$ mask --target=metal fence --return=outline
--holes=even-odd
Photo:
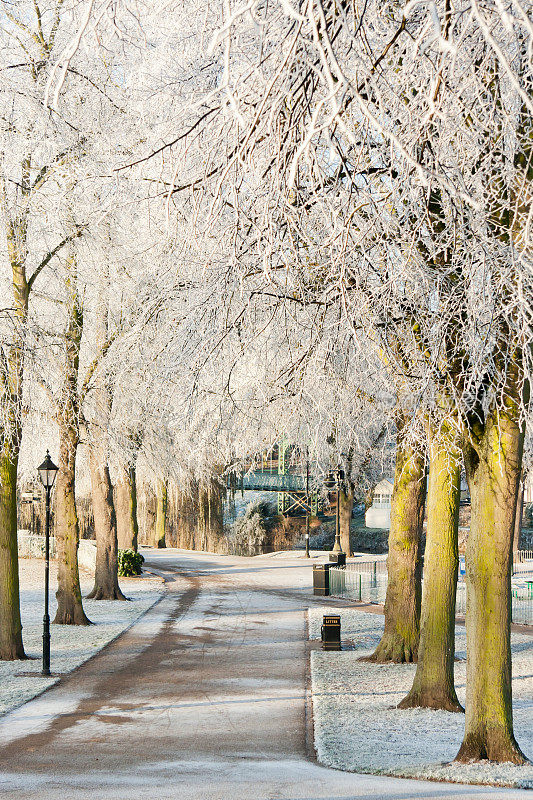
[[[353,562],[344,567],[330,567],[329,574],[330,595],[346,598],[357,601],[382,604],[385,600],[388,580],[385,561],[379,562]],[[512,622],[518,624],[533,625],[533,581],[527,581],[525,586],[512,586]],[[467,602],[466,597],[466,585],[464,581],[460,580],[457,587],[456,604],[456,615],[465,616]]]
[[[517,553],[513,554],[513,574],[525,572],[533,572],[533,550],[519,550]]]
[[[359,564],[350,564],[345,567],[330,567],[329,574],[330,595],[345,597],[355,600],[373,603],[380,603],[385,601],[387,585],[387,574],[374,569],[374,565],[385,562],[368,562],[372,565],[370,569],[363,571],[358,570]]]
[[[19,530],[17,536],[19,557],[26,558],[44,558],[45,554],[45,537],[40,535],[32,534],[28,531],[24,530]],[[81,539],[78,545],[78,560],[79,566],[94,572],[96,563],[96,541]],[[56,558],[57,553],[55,537],[50,536],[50,556],[52,559]]]
[[[258,471],[257,472],[247,473],[237,478],[236,489],[242,488],[248,490],[269,491],[304,491],[306,487],[306,477],[298,474],[291,473],[281,474]]]
[[[44,558],[45,552],[45,537],[37,534],[32,534],[28,531],[23,530],[19,530],[17,535],[18,547],[18,553],[20,557],[29,558]],[[56,551],[55,537],[50,536],[50,557],[55,559]]]

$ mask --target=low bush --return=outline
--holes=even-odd
[[[144,561],[144,557],[139,553],[132,549],[118,550],[118,575],[121,577],[127,577],[140,575],[142,571],[142,565]]]

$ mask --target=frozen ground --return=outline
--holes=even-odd
[[[167,578],[164,599],[108,647],[46,693],[0,719],[0,796],[25,800],[125,800],[144,797],[165,800],[373,800],[532,800],[527,790],[426,782],[342,771],[317,764],[308,746],[311,729],[307,715],[305,613],[309,606],[328,606],[329,598],[312,597],[311,564],[291,556],[253,559],[172,550],[146,551],[147,565],[164,572]]]
[[[90,626],[51,626],[51,664],[52,676],[48,678],[41,676],[44,561],[39,559],[19,559],[21,607],[24,645],[28,660],[12,662],[0,662],[0,714],[4,713],[35,696],[92,656],[130,625],[160,597],[163,590],[161,579],[145,576],[138,578],[120,579],[120,585],[130,602],[84,600],[84,607],[89,618],[94,624]],[[57,605],[55,599],[57,567],[51,562],[50,587],[50,616],[53,621]],[[81,573],[82,593],[86,594],[92,587],[92,577],[87,573]]]
[[[361,662],[360,657],[373,651],[383,631],[383,616],[340,607],[337,611],[341,616],[341,636],[354,648],[338,652],[311,651],[311,660],[315,745],[319,761],[325,765],[349,771],[433,779],[469,783],[484,783],[533,789],[533,763],[525,766],[484,764],[456,765],[450,763],[457,753],[464,734],[464,715],[447,712],[418,709],[400,711],[395,708],[411,687],[416,665],[380,665]],[[512,634],[514,727],[517,740],[527,757],[533,758],[533,636]],[[466,639],[464,628],[457,626],[455,678],[459,701],[465,703]],[[319,639],[323,613],[335,613],[335,608],[329,607],[309,609],[309,634],[311,639]]]

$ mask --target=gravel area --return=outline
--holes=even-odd
[[[19,563],[21,607],[24,646],[28,659],[23,661],[0,662],[0,715],[27,701],[58,681],[61,676],[73,670],[92,656],[129,626],[160,598],[164,588],[161,579],[144,574],[138,578],[120,579],[120,586],[130,602],[84,600],[84,607],[89,619],[95,624],[88,626],[73,626],[51,625],[51,664],[52,676],[48,678],[41,675],[44,562],[39,559],[21,559]],[[52,621],[56,610],[55,592],[57,584],[57,565],[51,562],[50,571],[50,614]],[[89,592],[93,584],[92,575],[83,571],[80,575],[83,595]]]
[[[416,665],[380,665],[361,662],[359,658],[373,651],[383,631],[383,616],[354,609],[328,608],[309,609],[309,634],[311,639],[319,639],[323,613],[339,613],[341,617],[341,637],[351,648],[339,652],[315,650],[311,654],[311,670],[315,739],[318,760],[325,765],[349,771],[450,781],[533,788],[533,764],[522,766],[489,763],[462,765],[450,763],[458,752],[464,733],[464,715],[423,709],[397,710],[396,706],[410,689]],[[512,633],[514,726],[517,740],[526,756],[533,757],[533,636]],[[465,703],[466,651],[466,635],[463,627],[457,627],[455,680],[459,701]]]

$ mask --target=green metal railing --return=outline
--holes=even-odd
[[[373,603],[381,603],[385,601],[387,582],[387,574],[374,569],[374,565],[385,562],[367,562],[360,566],[370,567],[366,572],[355,569],[359,564],[351,564],[346,567],[330,567],[329,574],[330,595],[344,597],[359,601]]]
[[[513,574],[528,572],[533,572],[533,550],[520,550],[513,554]]]
[[[377,562],[353,562],[344,567],[330,567],[329,574],[330,595],[368,603],[383,603],[385,600],[388,580],[385,561]],[[533,625],[533,580],[527,582],[522,586],[512,586],[511,594],[512,610],[512,622],[516,624]],[[457,588],[456,603],[456,614],[463,617],[466,612],[466,585],[464,581],[459,581]]]
[[[246,474],[241,479],[237,481],[237,489],[242,488],[251,490],[276,491],[305,491],[306,485],[306,480],[305,476],[290,473],[280,474],[273,474],[269,472],[258,471]]]

